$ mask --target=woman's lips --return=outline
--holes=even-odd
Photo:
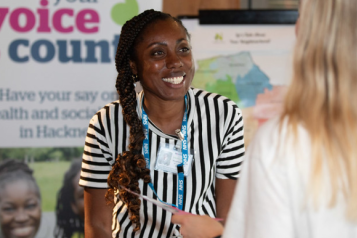
[[[11,231],[12,235],[16,237],[27,237],[31,235],[35,230],[36,229],[32,226],[23,226],[25,227],[21,227],[13,228]]]
[[[163,81],[173,84],[178,84],[182,83],[182,82],[184,79],[186,75],[185,72],[183,76],[174,77],[166,78],[162,78]]]

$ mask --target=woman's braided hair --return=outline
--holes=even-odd
[[[75,201],[75,189],[73,181],[81,170],[81,159],[76,159],[72,161],[70,168],[67,171],[64,176],[62,187],[57,193],[56,216],[56,226],[54,232],[54,238],[70,238],[74,237],[75,232],[80,235],[84,234],[84,222],[82,217],[74,212],[71,206]]]
[[[116,191],[119,191],[119,198],[127,205],[131,222],[135,225],[134,231],[140,230],[140,208],[141,202],[138,197],[120,188],[121,186],[140,194],[139,183],[139,179],[143,179],[145,183],[150,183],[150,170],[146,168],[146,163],[142,151],[142,146],[144,138],[143,126],[136,110],[137,103],[135,87],[133,83],[138,80],[132,73],[129,62],[131,60],[135,61],[136,57],[135,46],[140,40],[141,35],[149,25],[159,20],[164,20],[171,19],[177,22],[187,31],[179,20],[168,14],[152,10],[147,10],[128,21],[123,25],[117,50],[115,60],[118,74],[116,84],[123,115],[125,121],[130,128],[129,151],[125,151],[118,155],[110,173],[108,179],[109,188],[106,195],[107,200],[113,202]]]

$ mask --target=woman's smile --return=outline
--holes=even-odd
[[[182,76],[179,76],[167,78],[162,78],[163,81],[168,83],[175,84],[175,85],[180,84],[184,81],[186,74],[185,72]]]
[[[26,226],[16,227],[12,228],[11,233],[13,236],[14,237],[20,237],[18,238],[25,237],[31,237],[31,233],[32,234],[36,233],[37,229],[35,226],[31,225],[24,225]]]

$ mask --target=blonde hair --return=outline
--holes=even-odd
[[[299,21],[300,25],[294,54],[293,73],[293,78],[287,94],[281,119],[287,118],[289,128],[297,136],[297,125],[302,124],[310,134],[312,150],[312,164],[311,185],[312,197],[316,199],[323,183],[323,167],[327,168],[331,193],[330,207],[336,204],[337,194],[342,191],[346,202],[346,215],[350,220],[357,221],[357,7],[356,0],[304,0]]]

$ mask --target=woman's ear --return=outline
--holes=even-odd
[[[137,68],[135,62],[131,60],[129,60],[129,64],[132,72],[134,75],[137,75],[138,71],[137,73]]]

